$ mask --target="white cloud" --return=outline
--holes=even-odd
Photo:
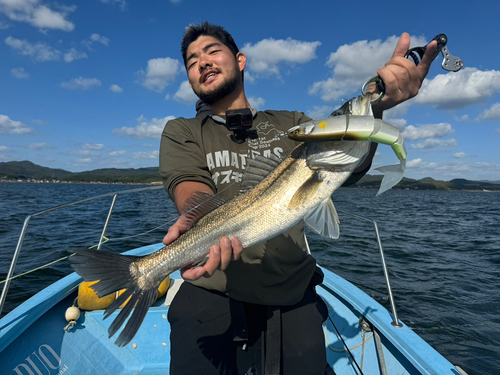
[[[315,119],[320,119],[328,117],[334,110],[334,108],[330,106],[325,105],[323,106],[314,106],[312,110],[308,111],[307,114],[310,118]]]
[[[356,91],[359,91],[365,81],[376,74],[377,69],[385,64],[391,57],[399,37],[392,36],[383,41],[379,39],[371,41],[364,40],[353,43],[340,46],[335,52],[331,53],[326,64],[330,68],[332,68],[332,77],[324,81],[316,82],[310,87],[309,94],[314,95],[320,95],[324,101],[333,101],[351,95]],[[423,37],[411,37],[412,45],[423,45],[427,43]]]
[[[160,119],[154,118],[149,122],[142,114],[137,120],[138,124],[136,127],[125,127],[113,129],[112,132],[117,135],[122,136],[129,136],[135,138],[141,139],[145,138],[160,139],[162,132],[167,121],[176,118],[173,116],[168,116],[164,118]]]
[[[121,156],[125,155],[126,153],[126,151],[122,150],[118,151],[113,151],[109,153],[109,155],[114,157]]]
[[[120,93],[123,92],[123,89],[119,86],[115,84],[114,84],[110,86],[110,90],[116,93]]]
[[[247,83],[254,83],[255,81],[255,79],[251,73],[247,70],[245,70],[244,75],[244,81]]]
[[[110,41],[109,38],[102,36],[98,34],[95,33],[90,36],[91,41],[96,42],[98,42],[106,46],[108,46]]]
[[[400,118],[394,118],[390,119],[386,117],[385,116],[384,120],[392,125],[397,127],[398,129],[402,130],[406,127],[407,121],[406,119]]]
[[[425,149],[434,148],[439,146],[444,147],[455,147],[458,145],[456,140],[455,139],[445,140],[438,140],[433,138],[429,138],[424,141],[424,142],[416,144],[412,144],[411,147],[415,149]]]
[[[109,4],[117,4],[122,11],[126,10],[127,6],[127,2],[124,0],[101,0],[102,3]]]
[[[28,145],[29,150],[30,149],[37,150],[51,149],[53,147],[44,143],[32,143]]]
[[[97,144],[85,143],[82,147],[83,149],[94,150],[101,150],[105,147],[104,146],[103,144]]]
[[[249,97],[248,100],[252,108],[257,110],[261,110],[263,107],[265,103],[265,101],[263,98],[259,97],[257,98],[253,97]]]
[[[182,82],[178,90],[174,95],[174,99],[177,101],[181,102],[188,105],[193,104],[199,99],[193,91],[189,84],[187,80]],[[168,100],[170,99],[170,95],[164,99]]]
[[[33,130],[24,124],[19,121],[15,121],[11,120],[8,116],[4,115],[0,115],[0,134],[27,134],[32,132]]]
[[[159,157],[159,151],[157,150],[149,152],[134,152],[133,154],[133,158],[138,159],[158,159]]]
[[[430,105],[440,109],[453,109],[465,107],[465,106],[484,102],[489,98],[500,91],[500,71],[491,70],[489,71],[482,71],[475,68],[465,68],[460,71],[437,75],[433,80],[425,80],[419,94],[414,101],[417,103]]]
[[[62,88],[71,89],[88,89],[94,86],[100,86],[101,84],[100,80],[96,78],[88,78],[78,77],[80,78],[75,78],[67,82],[62,82],[61,85]]]
[[[57,11],[50,9],[48,6],[40,4],[40,0],[0,0],[0,12],[6,15],[10,20],[20,22],[25,22],[42,29],[53,29],[67,31],[72,31],[76,25],[66,19],[67,14],[76,10],[76,6],[69,7],[67,6],[55,5],[58,9]]]
[[[17,78],[21,79],[25,79],[29,77],[29,75],[22,67],[20,68],[15,68],[11,69],[11,75]]]
[[[478,162],[474,164],[477,167],[483,169],[481,170],[490,171],[500,171],[500,165],[496,164],[492,164],[485,162]]]
[[[455,153],[454,156],[457,159],[462,159],[466,157],[467,155],[463,152],[457,152],[459,153]]]
[[[428,138],[442,137],[453,132],[451,125],[447,123],[439,123],[437,124],[433,124],[425,125],[417,127],[411,125],[407,126],[401,134],[405,140],[415,140],[419,139]]]
[[[492,105],[492,107],[488,109],[483,111],[483,112],[479,117],[480,119],[491,120],[496,120],[500,119],[500,102]]]
[[[181,72],[182,65],[178,60],[167,57],[165,58],[158,58],[149,60],[146,71],[140,70],[137,74],[139,78],[139,82],[145,87],[158,92],[162,92],[167,85]]]
[[[22,55],[29,56],[36,61],[41,61],[39,62],[57,60],[60,58],[61,52],[49,46],[45,42],[40,42],[33,44],[27,41],[14,38],[10,36],[4,40],[6,44],[16,50]]]
[[[75,60],[81,59],[88,58],[86,53],[84,52],[77,51],[75,48],[71,48],[68,52],[64,54],[64,58],[65,62],[71,62]]]
[[[8,150],[9,149],[5,146],[0,146],[0,152],[4,152]]]
[[[464,174],[464,172],[470,172],[477,171],[478,168],[461,162],[451,162],[443,163],[429,162],[425,162],[420,158],[414,159],[407,162],[406,167],[411,170],[421,172],[421,174],[434,175],[439,175],[443,180],[445,177],[452,178],[456,178],[456,177]]]
[[[314,42],[306,42],[294,40],[290,38],[277,40],[271,38],[260,41],[254,45],[249,43],[245,44],[241,51],[248,57],[248,69],[257,75],[264,76],[275,75],[280,76],[279,64],[283,63],[292,64],[303,64],[308,62],[316,57],[315,51],[317,47],[322,44],[318,41]]]

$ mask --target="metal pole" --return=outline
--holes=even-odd
[[[372,222],[375,228],[376,235],[381,257],[383,268],[385,278],[390,302],[393,315],[393,322],[391,322],[392,325],[399,328],[404,327],[399,321],[393,296],[392,291],[390,284],[389,277],[384,255],[377,224],[375,220],[358,215],[350,213],[337,209],[337,211],[342,213],[348,215],[364,220]]]
[[[100,250],[101,249],[102,241],[105,235],[109,222],[118,194],[115,194],[113,197],[112,203],[110,207],[106,221],[101,235],[97,249],[98,250]]]
[[[6,299],[6,297],[12,276],[14,272],[20,252],[24,238],[25,234],[27,230],[28,224],[32,216],[27,216],[24,222],[22,231],[17,244],[16,249],[11,262],[10,268],[7,275],[0,299],[0,316]]]

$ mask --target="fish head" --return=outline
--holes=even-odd
[[[364,95],[360,95],[357,97],[350,100],[351,105],[350,106],[350,112],[349,114],[357,116],[373,116],[372,107],[371,105],[372,95],[371,93],[367,93]]]

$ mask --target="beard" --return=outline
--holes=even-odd
[[[238,78],[236,74],[225,81],[222,86],[217,89],[210,92],[204,92],[200,90],[198,92],[194,90],[195,94],[206,104],[211,105],[223,99],[230,94],[236,89],[238,82]]]

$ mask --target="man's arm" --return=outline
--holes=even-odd
[[[210,248],[209,259],[203,266],[193,267],[187,266],[181,270],[182,277],[187,280],[196,280],[202,277],[211,277],[217,269],[222,270],[226,269],[231,260],[238,260],[243,249],[240,241],[235,236],[231,239],[224,237],[220,240],[220,245],[214,245]],[[214,194],[210,187],[202,183],[193,181],[185,181],[180,183],[176,186],[173,200],[179,212],[180,212],[189,198],[196,192],[202,192],[212,195]],[[182,215],[169,229],[167,235],[163,238],[163,243],[167,245],[174,241],[182,234],[186,232],[189,228],[188,224],[185,222],[185,218]]]

